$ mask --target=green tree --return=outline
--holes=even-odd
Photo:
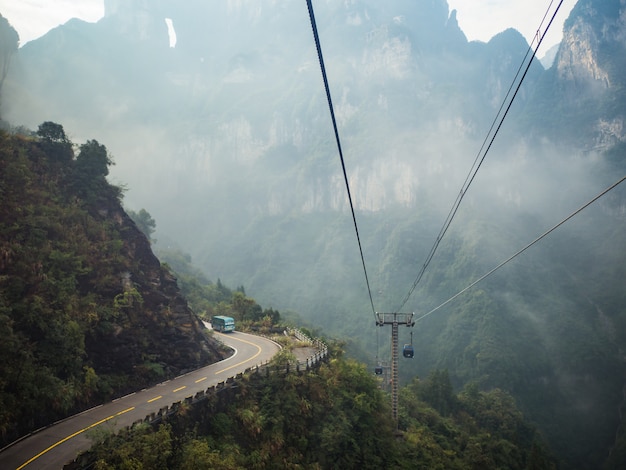
[[[120,196],[119,189],[112,186],[107,183],[106,178],[109,172],[109,167],[113,162],[109,155],[105,146],[100,144],[95,140],[90,140],[80,146],[80,151],[75,161],[72,184],[75,194],[89,203],[93,203],[106,197],[107,193],[111,196]]]
[[[72,143],[67,136],[62,125],[50,121],[46,121],[38,126],[37,136],[40,138],[42,149],[55,161],[67,163],[71,161],[74,156],[72,148]]]
[[[181,466],[181,470],[211,469],[218,470],[232,470],[242,468],[236,464],[235,459],[232,455],[228,456],[224,456],[218,451],[212,449],[207,441],[203,440],[193,440],[184,446],[183,453],[183,462]]]
[[[435,370],[431,372],[426,380],[422,382],[418,382],[418,394],[419,398],[428,403],[443,416],[447,416],[456,410],[459,401],[453,391],[447,370]]]
[[[231,301],[233,310],[237,319],[244,320],[256,321],[260,319],[262,315],[262,308],[252,299],[246,296],[239,290],[232,293],[232,301]]]
[[[144,233],[150,242],[153,242],[152,235],[155,232],[156,224],[155,220],[152,217],[149,212],[142,208],[139,212],[135,212],[131,210],[127,211],[127,212],[130,217],[135,223],[141,232]]]
[[[46,121],[38,126],[37,134],[42,140],[57,143],[68,143],[69,141],[62,125],[50,121]]]
[[[106,177],[109,173],[109,166],[113,164],[113,162],[109,155],[105,146],[100,144],[95,140],[90,140],[80,146],[80,152],[76,159],[76,168],[79,174],[80,174],[93,179],[101,177]]]

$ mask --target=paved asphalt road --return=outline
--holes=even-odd
[[[90,430],[95,428],[118,429],[143,419],[148,415],[174,403],[182,400],[238,374],[248,368],[263,364],[273,357],[280,348],[277,344],[265,338],[239,332],[226,334],[214,333],[222,342],[235,350],[234,354],[227,359],[158,385],[150,389],[140,391],[89,410],[46,428],[16,443],[0,452],[0,469],[60,469],[80,452],[88,449],[91,445],[88,435]]]

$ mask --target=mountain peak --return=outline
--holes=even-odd
[[[169,37],[165,20],[162,1],[152,2],[145,0],[104,0],[105,12],[104,19],[114,22],[118,33],[123,36],[136,40],[143,41],[156,40],[166,45]]]
[[[618,85],[623,79],[623,68],[606,60],[607,54],[613,57],[623,57],[626,50],[626,11],[623,0],[581,0],[577,4],[564,25],[564,32],[562,44],[556,59],[556,65],[558,77],[577,93],[584,89],[596,94]]]

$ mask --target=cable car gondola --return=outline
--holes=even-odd
[[[410,344],[405,344],[403,348],[403,356],[406,358],[413,358],[414,356],[414,349],[412,343],[413,332],[411,332],[411,339]]]
[[[382,375],[383,373],[383,367],[381,365],[377,365],[375,368],[375,374],[378,375]]]

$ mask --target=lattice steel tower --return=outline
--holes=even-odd
[[[377,313],[377,326],[392,325],[391,357],[392,355],[391,376],[392,413],[393,420],[397,423],[398,403],[398,384],[399,380],[398,373],[398,369],[399,365],[398,356],[399,347],[398,342],[398,326],[402,324],[408,327],[413,327],[415,323],[413,319],[415,313]]]

